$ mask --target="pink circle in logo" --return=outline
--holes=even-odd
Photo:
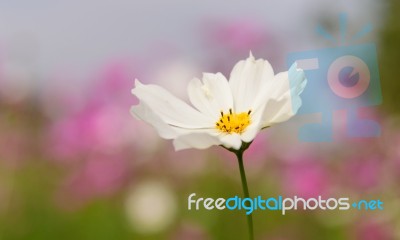
[[[363,60],[357,57],[351,55],[347,55],[338,58],[333,62],[329,68],[327,77],[329,86],[336,95],[343,98],[349,99],[358,97],[366,91],[369,85],[370,81],[370,72],[368,67]],[[359,73],[359,78],[357,83],[352,86],[344,86],[340,80],[340,71],[346,67],[352,67],[353,71],[351,74]]]

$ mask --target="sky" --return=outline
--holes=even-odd
[[[110,59],[129,57],[152,59],[157,58],[158,46],[174,45],[182,55],[191,58],[201,58],[202,50],[200,30],[215,22],[249,19],[259,22],[280,36],[283,41],[293,42],[293,48],[306,48],[315,43],[314,24],[319,20],[336,18],[337,12],[346,12],[350,19],[356,19],[359,24],[370,23],[379,26],[383,7],[377,0],[361,0],[347,1],[343,0],[329,1],[314,0],[248,1],[220,1],[204,0],[199,2],[180,0],[161,1],[103,0],[34,0],[16,0],[10,1],[0,0],[0,61],[11,69],[20,69],[39,76],[28,81],[39,81],[64,72],[79,76],[87,76]]]

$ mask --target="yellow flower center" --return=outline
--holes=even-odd
[[[223,113],[225,112],[221,111],[221,116],[217,122],[216,123],[216,129],[224,133],[233,134],[231,133],[236,133],[240,134],[243,133],[246,128],[251,122],[250,113],[251,115],[251,109],[247,112],[236,113],[232,112],[232,108],[231,110],[230,108],[228,113]]]

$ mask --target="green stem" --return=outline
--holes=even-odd
[[[241,178],[242,185],[244,196],[245,198],[249,198],[249,193],[248,189],[246,176],[244,168],[243,159],[243,150],[240,150],[234,153],[236,154],[238,160]],[[253,227],[253,223],[252,214],[248,214],[250,215],[246,215],[249,234],[249,240],[253,240],[254,238]]]

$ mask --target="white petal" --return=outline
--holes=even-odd
[[[191,148],[201,149],[205,149],[210,147],[214,145],[221,145],[221,143],[218,138],[209,134],[205,133],[193,133],[191,134],[183,135],[174,140],[173,144],[176,151]]]
[[[195,107],[200,111],[206,115],[214,117],[216,121],[221,111],[227,111],[228,109],[233,107],[233,101],[231,92],[229,84],[226,78],[220,73],[214,74],[208,73],[204,73],[203,75],[202,82],[198,79],[194,79],[189,83],[188,88],[188,92],[190,100]]]
[[[235,112],[246,112],[250,110],[264,85],[274,77],[274,73],[272,68],[268,61],[261,59],[255,60],[251,54],[250,57],[244,61],[243,60],[237,63],[234,67],[231,73],[229,82],[234,100]]]
[[[169,125],[164,122],[152,111],[146,106],[142,103],[138,104],[140,105],[132,106],[131,109],[131,113],[136,117],[148,123],[155,128],[159,135],[163,138],[168,139],[172,139],[177,137],[178,133]]]
[[[307,81],[304,74],[303,70],[297,68],[296,64],[293,64],[289,71],[290,72],[286,72],[280,73],[275,76],[275,81],[279,81],[281,84],[276,86],[276,90],[271,94],[271,98],[267,102],[262,119],[263,119],[263,127],[267,127],[280,122],[286,121],[296,114],[301,105],[301,100],[300,95],[303,91],[305,87]]]
[[[206,116],[193,108],[164,89],[158,86],[154,85],[145,85],[141,84],[138,80],[135,81],[135,87],[132,91],[133,94],[138,97],[140,101],[144,103],[148,108],[164,122],[169,125],[181,128],[192,129],[196,129],[213,128],[216,120]]]
[[[271,126],[277,123],[283,122],[288,120],[296,114],[292,111],[292,108],[290,102],[289,97],[288,97],[283,100],[279,101],[273,100],[269,101],[267,105],[266,104],[266,109],[263,116],[263,126],[266,127]]]
[[[242,143],[240,135],[236,134],[228,134],[224,135],[221,135],[219,138],[219,139],[225,147],[230,148],[236,149],[237,150],[241,148]]]
[[[241,140],[245,142],[249,142],[253,141],[256,136],[260,131],[262,127],[261,127],[260,123],[256,123],[248,126],[245,131],[241,135]]]

